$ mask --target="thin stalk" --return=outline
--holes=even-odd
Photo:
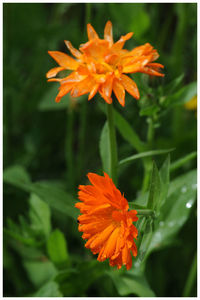
[[[67,124],[66,137],[66,141],[65,145],[66,151],[65,150],[66,155],[66,159],[67,175],[67,179],[70,187],[73,189],[75,183],[74,172],[74,163],[73,146],[73,142],[74,142],[73,138],[74,132],[73,134],[74,116],[74,111],[69,107],[68,111],[67,112]]]
[[[184,289],[183,293],[183,297],[189,297],[191,293],[194,283],[195,280],[197,275],[197,254],[196,252],[193,260],[192,265],[190,269],[189,273]]]
[[[79,122],[80,126],[79,133],[79,148],[77,160],[77,172],[80,177],[81,173],[81,172],[84,166],[84,160],[85,140],[87,129],[87,106],[88,104],[86,100],[81,104],[80,111]],[[91,3],[86,3],[85,6],[85,28],[90,21],[91,17]]]
[[[151,173],[151,168],[152,162],[151,158],[147,158],[149,157],[143,159],[144,169],[144,174],[142,188],[142,192],[145,193],[148,187]],[[149,118],[148,121],[147,139],[148,150],[149,149],[151,149],[153,145],[153,141],[155,132],[154,131],[154,127],[153,118]]]
[[[116,135],[114,121],[113,109],[113,105],[111,104],[107,104],[107,119],[108,123],[109,141],[110,160],[109,173],[110,177],[112,178],[115,183],[116,185],[117,183],[117,175],[118,161],[117,148]]]
[[[154,127],[153,120],[154,119],[150,118],[148,120],[148,125],[147,138],[148,146],[151,146],[152,143],[154,138]]]

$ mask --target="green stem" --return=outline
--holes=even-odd
[[[84,166],[84,155],[85,141],[87,125],[87,109],[88,103],[86,99],[81,104],[80,110],[79,123],[80,128],[79,131],[79,148],[77,160],[77,172],[79,175],[80,177],[83,168]]]
[[[67,175],[67,179],[69,183],[69,185],[73,190],[74,184],[74,165],[73,146],[73,134],[74,116],[74,111],[69,107],[68,111],[67,112],[67,126],[66,139],[66,143],[65,145],[66,149],[65,154],[66,152],[66,159]]]
[[[151,174],[151,170],[152,162],[151,158],[145,158],[143,159],[144,171],[144,175],[142,187],[142,193],[145,193],[147,191],[149,184]]]
[[[110,177],[112,178],[115,184],[117,184],[117,175],[118,161],[117,148],[116,135],[114,123],[113,106],[112,104],[107,104],[107,119],[108,123],[109,141],[110,160],[109,173]]]
[[[193,285],[197,275],[197,254],[196,252],[193,260],[192,265],[190,269],[189,273],[184,289],[183,293],[183,297],[189,297],[191,293]]]
[[[150,157],[149,159],[148,157],[143,159],[144,169],[144,174],[142,188],[142,192],[145,193],[148,188],[150,178],[152,161]],[[148,118],[148,124],[147,137],[147,141],[148,149],[154,148],[153,147],[154,131],[154,125],[153,118]]]
[[[147,139],[148,145],[151,149],[151,145],[153,141],[154,137],[154,125],[153,120],[152,118],[148,118],[148,124]]]
[[[87,128],[87,111],[88,101],[85,100],[81,105],[80,109],[79,124],[79,148],[77,162],[77,172],[80,177],[81,175],[82,170],[84,167],[84,158],[85,140]],[[91,17],[91,3],[86,3],[85,6],[85,28],[90,21]]]

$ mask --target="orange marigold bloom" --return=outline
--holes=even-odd
[[[79,50],[75,49],[69,41],[64,41],[67,47],[75,58],[75,59],[62,52],[56,51],[47,51],[60,66],[52,69],[46,74],[48,81],[56,81],[60,82],[59,92],[56,98],[56,102],[60,101],[62,97],[71,91],[71,97],[77,97],[89,93],[88,100],[91,100],[98,91],[107,103],[112,103],[111,95],[113,91],[120,104],[123,106],[125,105],[125,90],[138,100],[140,96],[136,83],[129,77],[125,74],[139,72],[157,76],[164,76],[159,70],[164,66],[158,63],[153,63],[159,56],[157,51],[148,43],[141,46],[137,47],[130,51],[123,49],[125,42],[131,38],[133,34],[132,32],[122,36],[117,42],[113,43],[112,24],[109,20],[105,25],[104,34],[104,39],[100,39],[93,27],[89,23],[87,26],[88,37],[89,41],[84,44],[81,44]],[[72,72],[69,76],[62,78],[54,78],[61,70],[72,70]]]
[[[92,185],[80,185],[78,194],[80,202],[75,204],[82,214],[78,218],[79,225],[78,230],[83,233],[82,238],[87,240],[85,247],[90,249],[95,254],[99,253],[97,260],[102,261],[106,260],[108,257],[111,266],[117,265],[118,270],[124,265],[125,265],[128,271],[132,265],[132,260],[131,251],[133,256],[137,256],[137,249],[134,240],[137,238],[138,232],[133,223],[138,220],[137,211],[135,210],[128,211],[129,207],[128,202],[114,184],[111,178],[104,172],[104,177],[93,173],[88,173],[88,177]]]

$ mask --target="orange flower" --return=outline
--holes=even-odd
[[[49,81],[58,81],[61,85],[59,89],[59,92],[56,98],[56,102],[59,102],[62,97],[71,91],[71,97],[77,97],[89,93],[88,100],[91,100],[98,91],[107,103],[112,103],[111,95],[113,91],[120,104],[123,106],[125,105],[125,90],[133,96],[134,98],[139,99],[140,95],[136,84],[132,79],[124,74],[140,72],[156,76],[164,76],[159,70],[164,66],[158,63],[153,63],[159,56],[157,51],[148,43],[141,46],[137,47],[130,51],[123,49],[125,42],[131,38],[133,34],[132,32],[122,36],[115,44],[113,41],[112,28],[112,24],[109,20],[106,24],[104,31],[104,39],[100,39],[98,35],[90,24],[87,25],[87,32],[89,41],[84,44],[80,45],[79,50],[75,49],[69,41],[65,41],[65,43],[75,59],[62,52],[56,51],[50,51],[48,52],[59,65],[59,67],[52,68],[46,75]],[[61,70],[72,70],[72,72],[69,76],[62,78],[54,78]]]
[[[132,265],[132,260],[131,251],[133,256],[137,256],[137,249],[134,241],[137,237],[138,232],[136,228],[133,224],[133,222],[138,220],[137,211],[135,210],[128,211],[129,207],[128,202],[116,187],[110,177],[105,172],[103,177],[89,172],[88,177],[92,185],[80,185],[78,195],[81,202],[75,204],[82,214],[78,217],[79,227],[79,231],[83,232],[82,238],[87,240],[85,247],[91,249],[94,255],[98,253],[98,259],[96,260],[103,261],[108,258],[111,266],[117,265],[118,270],[124,265],[125,265],[128,271]]]

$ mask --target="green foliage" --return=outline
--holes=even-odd
[[[119,160],[119,165],[123,165],[123,164],[131,162],[137,159],[146,157],[150,156],[151,157],[157,155],[165,154],[174,150],[175,149],[166,149],[162,150],[155,150],[144,152],[134,155],[131,156],[124,159],[120,161]]]
[[[103,169],[108,175],[109,172],[110,160],[111,160],[109,148],[110,148],[109,142],[109,138],[108,125],[106,120],[106,123],[104,125],[101,133],[99,146],[100,148],[100,153]]]
[[[66,265],[68,262],[69,258],[68,254],[66,241],[64,236],[62,232],[60,230],[56,229],[51,234],[47,242],[47,250],[49,257],[53,263],[54,262],[57,265],[63,268],[64,267],[66,267]]]
[[[4,100],[3,111],[4,171],[3,240],[4,297],[124,297],[129,296],[152,297],[159,296],[164,297],[196,296],[196,217],[196,160],[197,120],[195,112],[186,110],[184,104],[197,94],[197,17],[197,3],[11,3],[3,3]],[[138,86],[141,100],[137,101],[126,92],[126,105],[122,109],[113,94],[114,122],[116,127],[119,162],[118,187],[128,200],[135,199],[129,203],[129,208],[138,210],[139,220],[135,223],[138,230],[137,248],[139,253],[133,261],[131,270],[111,268],[107,261],[99,262],[85,246],[78,229],[77,218],[79,212],[74,206],[77,201],[77,188],[79,184],[88,184],[86,173],[91,172],[101,173],[104,169],[108,174],[111,163],[108,126],[105,120],[105,102],[97,96],[88,103],[87,94],[72,100],[68,93],[59,103],[54,102],[60,86],[54,82],[46,82],[45,73],[57,65],[46,52],[57,50],[70,54],[63,41],[68,39],[77,48],[86,41],[86,24],[90,22],[103,38],[103,28],[108,19],[113,23],[114,42],[128,32],[134,32],[133,38],[126,42],[125,48],[130,49],[145,43],[150,43],[159,53],[158,63],[164,64],[164,78],[151,77],[146,74],[129,74]],[[190,36],[190,43],[187,42],[186,36]],[[63,72],[57,76],[66,76]]]
[[[34,194],[31,194],[30,201],[30,208],[29,215],[31,223],[31,227],[34,229],[32,230],[44,232],[44,234],[47,238],[50,233],[51,229],[50,210],[48,205],[43,201],[41,201],[39,197]]]
[[[175,106],[182,105],[189,101],[190,99],[196,95],[197,95],[197,82],[193,82],[183,87],[175,93],[168,97],[167,98],[164,102],[164,106],[168,107],[169,106]]]
[[[68,194],[65,190],[58,187],[56,185],[49,182],[41,182],[31,183],[30,181],[24,180],[26,172],[22,167],[14,166],[4,171],[4,181],[15,186],[20,188],[25,191],[28,191],[34,193],[38,196],[50,206],[57,210],[59,212],[69,216],[75,219],[77,218],[78,212],[74,207],[75,201],[72,195]]]
[[[134,272],[130,271],[125,274],[121,274],[118,272],[110,272],[112,271],[106,273],[112,278],[112,279],[117,289],[120,296],[135,295],[142,297],[154,297],[155,295],[154,293],[149,286],[148,283],[145,278],[144,275],[140,274],[134,274]]]
[[[115,125],[122,136],[127,142],[131,144],[131,146],[139,152],[141,152],[145,150],[145,145],[140,139],[134,130],[128,122],[116,111],[114,111],[114,115]]]

